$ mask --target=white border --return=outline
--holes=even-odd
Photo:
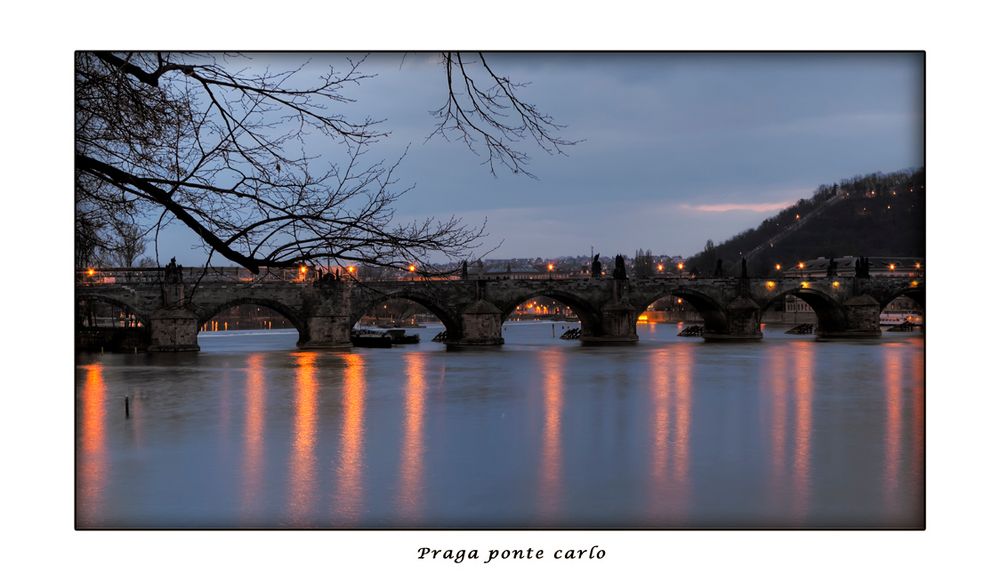
[[[6,375],[3,400],[5,567],[33,578],[172,579],[180,578],[342,578],[347,575],[450,578],[530,576],[705,578],[962,578],[993,569],[986,539],[995,536],[997,372],[984,369],[996,349],[976,322],[991,326],[995,317],[973,318],[980,311],[955,297],[991,301],[984,291],[996,271],[993,247],[984,240],[995,229],[996,179],[991,171],[997,151],[995,17],[956,1],[932,10],[915,2],[714,2],[652,7],[638,4],[539,3],[412,2],[396,6],[276,3],[132,2],[19,4],[6,7],[2,77],[5,120],[2,241],[7,311],[4,340]],[[927,49],[927,155],[929,206],[928,293],[933,322],[928,343],[928,532],[385,532],[74,532],[73,527],[73,414],[71,349],[72,231],[72,50],[121,47],[152,48],[438,49],[443,48],[604,49]],[[452,546],[528,545],[547,547],[597,544],[609,552],[602,562],[557,563],[553,560],[487,565],[416,561],[415,548],[425,545]]]

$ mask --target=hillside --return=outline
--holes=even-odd
[[[772,271],[775,263],[792,264],[800,260],[834,256],[924,256],[926,241],[925,169],[920,169],[886,174],[878,173],[855,177],[834,185],[821,185],[811,198],[802,200],[764,221],[757,227],[743,232],[717,245],[707,242],[705,250],[688,259],[688,264],[704,273],[713,272],[717,259],[723,259],[724,269],[729,273],[736,273],[741,256],[746,256],[751,275],[764,275]]]

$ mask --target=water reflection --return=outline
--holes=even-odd
[[[252,515],[257,513],[261,505],[261,493],[263,474],[264,432],[265,424],[266,388],[264,376],[263,355],[256,353],[248,356],[246,362],[247,366],[245,394],[245,410],[243,444],[243,491],[242,495],[244,515]]]
[[[924,399],[925,395],[924,372],[924,354],[922,349],[917,351],[912,360],[912,379],[910,383],[913,387],[912,432],[911,442],[912,448],[912,460],[911,477],[917,492],[916,498],[917,502],[922,502],[924,469],[923,465],[924,455]]]
[[[689,499],[689,464],[692,373],[691,345],[682,344],[656,351],[651,358],[652,434],[653,438],[651,472],[651,514],[662,517],[666,513],[671,513],[673,523],[687,510]]]
[[[404,430],[401,459],[399,501],[401,517],[405,520],[415,520],[419,518],[423,497],[423,465],[424,443],[423,425],[424,413],[424,397],[426,389],[425,374],[425,364],[426,354],[422,352],[410,352],[405,355],[407,383],[404,396]]]
[[[230,438],[232,434],[231,421],[232,412],[231,408],[232,390],[232,373],[228,366],[223,372],[220,388],[219,423],[219,433],[220,443],[219,447],[220,455],[223,459],[227,458],[229,455]]]
[[[543,383],[543,407],[544,419],[542,439],[540,472],[541,476],[539,498],[539,514],[544,519],[554,517],[559,511],[559,504],[562,496],[561,485],[562,462],[561,453],[561,417],[563,405],[563,374],[564,356],[560,349],[549,349],[540,353],[540,360]]]
[[[318,388],[315,365],[317,356],[316,352],[297,352],[293,354],[296,360],[295,393],[295,411],[290,468],[289,505],[292,524],[301,525],[307,521],[311,510],[315,488],[315,456],[317,392]]]
[[[85,376],[81,394],[82,404],[80,411],[82,418],[80,433],[81,439],[81,449],[78,458],[78,509],[80,513],[77,518],[81,524],[94,524],[103,514],[103,498],[107,474],[107,445],[105,432],[106,420],[105,402],[107,389],[103,376],[103,367],[99,362],[84,366]]]
[[[335,509],[339,521],[345,524],[351,524],[358,520],[362,512],[363,490],[362,480],[363,474],[364,414],[366,384],[365,371],[365,360],[363,356],[355,353],[345,353],[342,357],[346,365],[343,391],[342,404],[344,412],[341,436],[341,451],[337,471],[337,486]]]
[[[901,457],[901,449],[903,406],[903,374],[902,353],[898,345],[890,344],[884,348],[884,369],[885,377],[886,405],[884,479],[883,491],[886,505],[890,513],[895,512],[898,498],[899,477]]]
[[[660,342],[631,349],[582,349],[553,337],[546,324],[511,328],[503,350],[437,354],[443,348],[429,339],[437,329],[424,329],[426,342],[400,349],[360,351],[348,354],[290,352],[295,336],[252,335],[244,349],[210,349],[175,366],[108,354],[97,364],[77,367],[77,501],[79,526],[316,526],[330,527],[439,526],[451,523],[560,527],[592,522],[612,527],[709,527],[744,523],[754,526],[919,526],[923,523],[923,339],[888,337],[879,344],[819,343],[781,336],[758,344],[711,345],[677,339],[660,325]],[[132,395],[132,418],[124,420],[121,396]],[[486,441],[479,419],[490,422]]]
[[[667,348],[655,352],[651,357],[650,384],[652,392],[652,431],[653,438],[651,472],[651,512],[655,515],[661,514],[667,497],[666,489],[668,482],[667,466],[669,442],[669,418],[670,391],[669,375],[671,365]]]
[[[691,415],[692,372],[694,364],[692,351],[695,347],[689,343],[683,343],[676,346],[675,351],[675,359],[676,397],[674,409],[676,418],[675,433],[675,456],[676,460],[674,478],[679,490],[679,499],[683,499],[682,495],[687,493],[688,484],[690,419]]]
[[[768,365],[763,367],[764,376],[762,381],[770,384],[771,414],[770,436],[771,450],[771,465],[770,490],[775,508],[779,510],[784,498],[782,492],[785,487],[786,481],[787,426],[788,414],[787,406],[788,400],[787,387],[787,362],[784,350],[776,350],[771,352]]]
[[[795,407],[795,421],[792,504],[794,516],[799,519],[804,519],[807,515],[810,497],[811,448],[813,380],[815,343],[810,341],[798,341],[793,344]]]

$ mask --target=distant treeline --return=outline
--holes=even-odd
[[[925,173],[923,168],[886,174],[877,173],[851,178],[837,184],[819,186],[811,198],[801,200],[777,214],[764,220],[758,227],[746,230],[720,244],[708,241],[703,251],[688,259],[688,264],[699,273],[709,276],[715,269],[718,259],[723,259],[723,270],[728,274],[738,273],[740,258],[747,255],[750,275],[763,276],[773,271],[775,263],[791,265],[798,261],[821,257],[852,256],[924,256],[926,243],[925,220]]]

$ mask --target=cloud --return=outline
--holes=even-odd
[[[695,205],[683,204],[680,206],[684,209],[702,212],[724,212],[737,211],[763,213],[777,212],[791,205],[792,201],[782,201],[778,202],[752,203],[728,203],[706,204],[699,204]]]

